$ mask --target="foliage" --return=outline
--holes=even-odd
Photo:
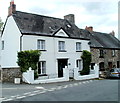
[[[25,51],[22,51],[18,52],[18,58],[17,62],[21,69],[21,72],[26,72],[29,68],[30,67],[34,70],[34,74],[36,78],[37,76],[37,63],[39,62],[39,58],[40,54],[41,54],[39,50],[29,50]]]
[[[4,23],[2,21],[0,17],[0,33],[2,31],[2,27]]]
[[[91,57],[91,53],[89,51],[85,50],[84,49],[82,56],[81,57],[83,61],[83,70],[79,73],[82,75],[88,75],[90,73],[90,69]]]

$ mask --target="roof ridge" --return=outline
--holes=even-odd
[[[42,15],[34,13],[26,12],[20,11],[16,11],[16,12],[20,12],[21,13],[33,15],[40,16],[48,18],[58,19],[61,20],[65,20],[66,22],[66,19],[59,18],[55,17]],[[12,15],[16,14],[15,12],[14,14]]]

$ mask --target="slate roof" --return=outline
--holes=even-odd
[[[120,42],[116,37],[111,34],[104,33],[98,32],[94,32],[96,31],[90,32],[86,30],[82,29],[80,30],[84,31],[84,35],[86,35],[90,40],[90,47],[97,48],[112,49],[120,49]]]
[[[70,38],[74,38],[90,40],[90,47],[94,48],[98,48],[115,49],[120,49],[120,42],[117,38],[110,34],[98,32],[93,31],[92,33],[87,30],[83,29],[79,29],[74,23],[70,23],[70,22],[64,19],[57,18],[51,17],[41,15],[33,14],[19,11],[15,11],[17,12],[13,14],[13,17],[16,22],[16,23],[20,30],[23,35],[25,34],[34,35],[39,35],[54,36],[54,34],[62,28],[68,35]]]
[[[15,12],[17,13],[13,14],[14,21],[15,20],[22,34],[28,34],[37,35],[41,35],[54,36],[54,35],[58,30],[62,28],[68,35],[69,37],[74,38],[87,39],[88,41],[88,38],[83,35],[82,35],[81,31],[74,23],[70,23],[70,22],[64,19],[62,19],[51,17],[40,15],[23,12],[17,11]]]

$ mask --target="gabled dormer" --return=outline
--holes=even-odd
[[[63,30],[65,29],[60,28],[60,29],[56,31],[53,35],[54,36],[65,37],[69,37],[69,35]]]

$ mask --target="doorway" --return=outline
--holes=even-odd
[[[66,65],[67,67],[68,63],[68,59],[58,59],[58,77],[63,77],[63,67],[64,69]]]
[[[110,70],[111,70],[113,66],[112,63],[113,62],[108,62],[108,66]]]

